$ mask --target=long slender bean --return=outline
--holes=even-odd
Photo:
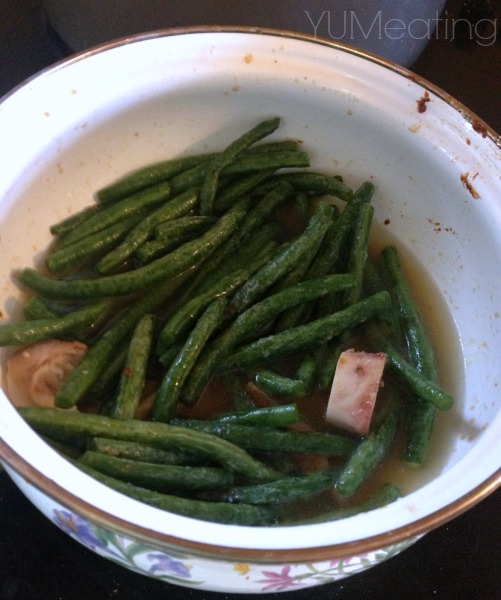
[[[133,419],[142,395],[146,381],[146,373],[153,340],[154,322],[154,317],[150,314],[146,314],[139,321],[132,334],[125,363],[122,370],[120,380],[118,386],[118,391],[111,414],[116,418]]]
[[[280,123],[280,118],[274,118],[261,122],[235,140],[230,144],[210,162],[203,180],[200,192],[200,211],[202,215],[209,215],[213,213],[213,205],[217,190],[220,175],[223,169],[230,164],[245,150],[258,141],[274,132],[278,127]]]
[[[199,238],[188,242],[172,252],[146,265],[130,271],[91,279],[55,280],[45,276],[30,268],[23,269],[18,276],[21,283],[42,294],[53,297],[82,299],[95,297],[123,295],[143,290],[167,280],[200,263],[206,258],[234,232],[245,215],[245,206],[239,204],[226,213],[213,227]]]
[[[381,253],[381,257],[385,275],[388,279],[391,291],[399,313],[400,321],[406,342],[410,363],[427,378],[433,382],[438,380],[433,348],[430,343],[418,308],[413,298],[409,287],[406,281],[398,252],[395,246],[387,246]],[[418,464],[423,464],[428,453],[429,445],[434,425],[436,408],[432,403],[416,397],[410,407],[408,418],[408,429],[404,456],[407,461]]]
[[[353,284],[352,275],[335,275],[313,281],[302,283],[267,297],[255,304],[239,315],[236,319],[207,349],[201,356],[184,391],[183,400],[188,403],[193,404],[198,398],[202,390],[219,363],[224,360],[233,348],[247,338],[249,334],[258,332],[269,322],[283,311],[292,306],[321,296],[335,289],[345,289]]]
[[[68,408],[73,406],[86,395],[117,354],[117,350],[136,325],[139,319],[145,314],[153,312],[167,300],[192,274],[192,270],[188,270],[155,289],[152,293],[144,296],[113,323],[91,347],[84,358],[71,372],[64,381],[54,400],[56,406],[60,408]]]
[[[265,507],[242,504],[232,504],[224,502],[209,502],[181,497],[150,490],[124,482],[104,474],[76,461],[75,465],[95,479],[117,491],[144,503],[166,511],[197,519],[222,523],[251,526],[256,525],[267,525],[272,524],[275,518],[272,512]]]
[[[221,373],[253,366],[260,363],[286,357],[314,347],[329,341],[336,336],[376,315],[387,307],[391,301],[387,292],[380,292],[333,314],[281,333],[262,338],[243,347],[234,354],[222,361],[217,371]]]
[[[156,225],[163,222],[169,221],[188,214],[197,204],[198,200],[197,193],[193,190],[187,190],[187,191],[171,199],[149,214],[130,230],[122,241],[97,263],[97,268],[100,274],[105,274],[110,273],[124,263],[128,258],[132,256],[137,249],[148,240]]]
[[[174,415],[183,386],[198,357],[202,351],[209,338],[220,324],[227,303],[224,298],[217,298],[211,303],[198,320],[194,328],[164,377],[154,400],[152,416],[154,420],[167,422]]]
[[[65,436],[69,435],[99,437],[136,441],[164,449],[182,449],[201,456],[218,463],[232,472],[237,473],[256,481],[269,481],[278,478],[278,473],[254,458],[244,450],[233,444],[213,435],[163,423],[116,419],[100,415],[70,411],[61,411],[31,407],[19,408],[20,415],[36,430],[57,440],[59,435]]]
[[[64,336],[68,334],[77,332],[93,324],[110,305],[110,301],[102,300],[85,306],[73,312],[62,316],[9,323],[0,325],[0,346],[18,346]]]
[[[232,485],[234,480],[233,474],[219,467],[162,465],[115,457],[98,452],[88,451],[80,458],[80,462],[112,477],[152,490],[178,493],[186,491],[224,489]]]
[[[221,438],[249,451],[256,451],[288,453],[309,453],[322,454],[330,456],[349,456],[357,446],[357,441],[350,437],[331,433],[294,431],[268,427],[244,425],[233,423],[224,423],[212,421],[173,419],[171,424],[184,428],[192,429],[200,433],[204,432]]]
[[[234,423],[246,425],[255,425],[271,427],[287,427],[300,421],[300,413],[296,403],[289,403],[270,407],[256,408],[252,408],[230,413],[219,415],[211,420],[220,423]]]
[[[165,181],[150,188],[137,192],[136,194],[109,206],[86,219],[86,220],[66,234],[60,244],[64,241],[64,245],[75,242],[89,235],[104,229],[134,214],[137,214],[162,202],[171,196],[171,190],[170,185]]]

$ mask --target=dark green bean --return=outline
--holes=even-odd
[[[107,438],[92,438],[87,445],[87,449],[116,457],[156,464],[187,465],[199,465],[206,461],[200,457],[185,451],[173,450],[164,450],[141,443]]]
[[[26,302],[23,307],[23,312],[27,320],[28,319],[50,319],[58,317],[58,314],[47,305],[43,298],[36,296],[31,296]]]
[[[118,392],[112,409],[111,416],[124,419],[132,419],[134,417],[142,395],[146,381],[146,373],[152,345],[154,328],[154,317],[150,314],[145,314],[138,322],[132,334],[126,359],[122,369],[121,375],[118,386]]]
[[[230,144],[210,162],[204,176],[200,192],[200,211],[202,215],[211,215],[213,212],[213,205],[217,190],[220,175],[223,169],[235,161],[236,158],[245,150],[258,141],[274,132],[278,127],[280,123],[280,118],[274,118],[261,122],[235,140]]]
[[[394,439],[398,425],[400,408],[397,403],[392,401],[387,408],[380,424],[375,431],[371,432],[359,445],[343,467],[335,485],[337,491],[343,496],[348,497],[353,495],[359,488],[373,473],[376,467],[387,453]]]
[[[222,378],[223,386],[231,401],[232,407],[238,411],[248,410],[256,408],[255,405],[250,396],[243,387],[242,382],[235,374],[229,374]]]
[[[294,267],[297,263],[301,261],[303,256],[312,246],[316,246],[323,237],[328,229],[332,209],[328,205],[321,203],[317,207],[305,231],[292,242],[271,261],[259,270],[239,291],[232,300],[232,307],[235,312],[240,313],[256,301],[279,279]]]
[[[123,178],[99,190],[96,195],[98,202],[104,204],[118,200],[132,195],[143,189],[167,180],[184,171],[193,167],[207,162],[215,157],[216,153],[193,155],[162,161],[148,165],[129,174]]]
[[[74,405],[83,398],[105,371],[116,355],[118,349],[143,315],[154,311],[166,301],[192,274],[192,270],[188,270],[158,287],[152,293],[147,294],[125,311],[123,315],[106,330],[103,334],[91,347],[84,358],[71,372],[66,378],[55,398],[55,405],[60,408],[68,408]]]
[[[238,369],[246,368],[295,354],[318,346],[376,315],[390,304],[390,299],[387,292],[380,292],[337,312],[293,329],[260,339],[245,346],[232,355],[223,360],[216,371],[223,373]]]
[[[300,413],[296,403],[285,404],[260,408],[252,408],[230,413],[225,413],[213,418],[212,420],[221,423],[234,423],[246,425],[250,425],[270,427],[286,427],[297,423],[300,419]]]
[[[18,346],[60,337],[72,334],[92,325],[109,307],[110,303],[106,300],[102,300],[85,306],[67,315],[19,322],[9,323],[0,325],[0,346]]]
[[[227,303],[224,298],[217,298],[208,306],[199,319],[179,353],[163,378],[160,387],[155,396],[152,415],[153,419],[159,421],[169,421],[176,411],[178,401],[184,384],[207,341],[220,324]]]
[[[224,502],[209,502],[171,495],[150,490],[124,482],[112,477],[103,474],[96,470],[77,462],[75,465],[98,481],[119,492],[142,502],[160,509],[196,519],[221,523],[247,526],[272,524],[275,519],[274,514],[266,507],[242,504],[232,504]]]
[[[79,211],[50,226],[50,232],[56,236],[63,236],[71,231],[90,217],[97,213],[101,208],[97,205],[93,204],[85,207]]]
[[[263,151],[258,153],[253,153],[243,154],[222,171],[222,175],[238,175],[258,171],[265,171],[289,168],[299,168],[308,167],[310,162],[308,154],[298,150],[293,151],[285,150],[284,151],[270,152]],[[203,181],[207,166],[203,164],[178,175],[169,181],[173,193],[179,193],[193,187],[199,187]]]
[[[88,451],[79,459],[81,463],[105,474],[141,487],[161,492],[170,492],[179,493],[183,491],[210,490],[227,488],[233,484],[234,479],[231,473],[219,467],[189,466],[155,464],[115,457],[97,452]]]
[[[222,213],[229,209],[233,203],[235,201],[240,197],[248,194],[254,190],[257,186],[268,179],[273,174],[274,170],[262,170],[245,176],[238,179],[235,182],[221,190],[214,199],[214,212],[218,214]]]
[[[294,378],[287,377],[279,374],[271,369],[262,369],[257,372],[254,379],[257,386],[273,396],[280,398],[303,398],[313,390],[317,368],[317,362],[315,356],[312,354],[306,356],[297,370]]]
[[[395,486],[391,484],[384,484],[373,493],[368,500],[355,506],[343,507],[328,512],[312,518],[295,522],[296,525],[302,525],[333,521],[351,517],[363,513],[381,508],[399,499],[402,495],[399,489]]]
[[[283,504],[316,495],[328,489],[332,489],[336,480],[338,473],[333,471],[318,471],[299,476],[292,476],[272,482],[250,486],[238,486],[231,488],[225,493],[219,495],[220,499],[230,502],[243,502],[249,504],[265,505],[270,504]]]
[[[199,361],[195,367],[183,395],[183,400],[188,403],[193,404],[198,398],[202,390],[219,363],[223,360],[235,346],[243,341],[252,333],[256,334],[268,323],[287,308],[320,296],[334,289],[344,289],[353,283],[351,275],[335,275],[308,282],[302,283],[267,297],[249,308],[238,316],[232,324],[208,346],[207,351],[202,354]]]
[[[107,207],[86,219],[83,223],[73,229],[64,236],[64,246],[82,239],[87,236],[102,230],[126,218],[144,211],[161,203],[171,196],[171,190],[169,184],[164,182],[136,193],[136,194]]]
[[[454,402],[454,398],[435,382],[426,378],[423,374],[414,367],[397,351],[395,347],[386,340],[379,338],[377,342],[381,350],[386,353],[387,363],[397,376],[399,380],[403,383],[417,396],[423,400],[431,403],[437,408],[441,410],[447,410],[451,408]]]
[[[122,273],[91,279],[67,280],[55,280],[45,276],[30,268],[23,269],[18,277],[21,283],[42,294],[53,297],[81,299],[85,298],[122,295],[140,291],[167,280],[198,264],[206,258],[234,232],[245,215],[245,206],[238,204],[222,217],[218,221],[211,229],[197,239],[187,243],[170,253],[142,267]]]
[[[349,202],[353,196],[353,190],[342,181],[339,177],[316,172],[293,172],[278,176],[289,182],[295,189],[310,192],[335,196],[345,201]]]
[[[118,222],[110,226],[73,243],[65,245],[61,248],[57,249],[48,256],[46,260],[46,265],[49,270],[56,273],[83,266],[91,260],[114,247],[117,243],[121,241],[134,226],[138,224],[145,214],[141,212]]]
[[[112,250],[97,263],[97,268],[100,274],[106,274],[112,272],[125,262],[128,258],[132,256],[137,249],[148,240],[154,229],[158,224],[184,216],[194,209],[198,202],[198,198],[196,192],[192,190],[188,190],[166,202],[149,214],[130,230],[122,241]]]
[[[19,409],[20,414],[36,431],[58,440],[59,435],[102,437],[134,441],[169,450],[180,449],[205,457],[220,464],[232,472],[237,473],[256,481],[269,481],[279,478],[278,473],[252,457],[244,450],[216,436],[158,422],[149,422],[137,420],[121,420],[100,415],[70,411],[62,411],[29,407]]]
[[[260,426],[254,426],[231,423],[223,423],[212,421],[173,419],[172,424],[179,427],[192,429],[200,433],[204,432],[228,441],[244,449],[251,451],[290,453],[311,453],[332,456],[349,456],[357,446],[357,442],[352,438],[331,433],[294,431]]]
[[[385,275],[390,285],[390,289],[399,313],[400,321],[405,338],[410,362],[417,370],[434,383],[438,380],[434,353],[430,343],[418,308],[414,300],[404,275],[403,269],[397,249],[393,246],[387,246],[381,253],[381,257]],[[426,458],[434,425],[436,408],[432,403],[417,398],[411,404],[408,419],[409,423],[404,457],[407,461],[417,464],[422,464]]]

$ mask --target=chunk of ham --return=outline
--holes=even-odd
[[[382,384],[382,377],[387,355],[383,353],[368,353],[350,349],[341,353],[337,364],[326,412],[326,420],[332,424],[352,431],[361,435],[366,435],[369,430],[378,391]]]
[[[87,346],[81,342],[69,341],[50,340],[25,346],[12,355],[7,362],[6,375],[7,393],[12,403],[16,406],[28,406],[53,407],[55,396],[69,373],[85,357],[87,350]]]

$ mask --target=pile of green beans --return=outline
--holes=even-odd
[[[308,155],[295,140],[261,142],[280,127],[280,118],[271,118],[256,125],[220,151],[172,159],[148,165],[99,190],[92,205],[51,227],[54,241],[46,257],[44,272],[26,267],[14,275],[30,296],[24,308],[25,321],[0,325],[0,346],[21,346],[50,339],[84,340],[88,353],[66,378],[54,397],[54,410],[26,406],[18,411],[33,428],[76,466],[110,487],[156,507],[195,518],[244,525],[274,525],[342,518],[395,501],[402,492],[377,476],[389,452],[401,452],[403,462],[425,464],[436,410],[449,410],[454,398],[439,385],[433,352],[395,247],[386,247],[379,256],[369,260],[375,187],[367,180],[354,190],[339,176],[311,171]],[[325,407],[339,353],[350,348],[387,354],[387,364],[370,431],[365,438],[336,428],[317,416]]]

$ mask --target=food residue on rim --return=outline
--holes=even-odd
[[[243,59],[246,64],[250,64],[253,60],[253,55],[251,54],[246,54]]]
[[[417,109],[419,113],[424,113],[427,109],[426,103],[430,102],[430,97],[428,92],[426,91],[425,90],[421,98],[416,101],[417,103]]]
[[[453,228],[451,227],[444,227],[441,223],[430,218],[428,218],[428,222],[433,226],[436,233],[445,232],[456,234]]]
[[[487,135],[487,128],[483,123],[478,120],[474,120],[473,122],[472,120],[472,126],[473,130],[481,135],[485,138]]]
[[[465,188],[466,188],[474,199],[478,199],[481,197],[480,196],[473,186],[470,180],[470,176],[469,171],[465,173],[461,174],[460,179],[461,177],[461,182]],[[477,173],[472,177],[473,181],[478,175],[478,173]]]

